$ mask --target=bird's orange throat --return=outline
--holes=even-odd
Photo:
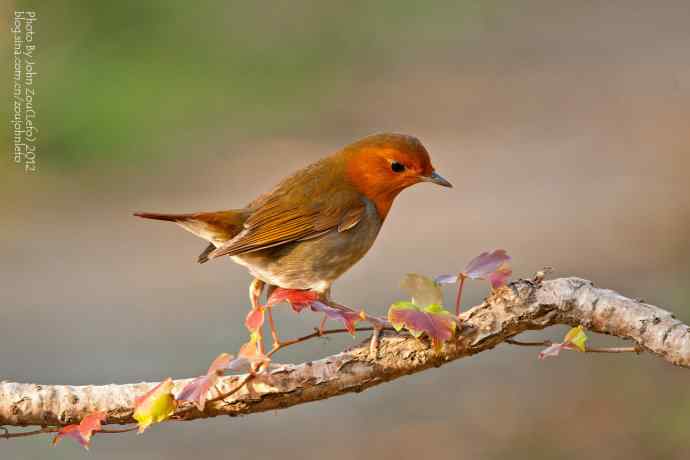
[[[396,190],[391,190],[371,196],[367,195],[368,198],[373,202],[376,207],[379,216],[382,221],[385,219],[391,207],[396,196],[400,193],[401,189]]]
[[[351,161],[348,165],[346,172],[348,180],[360,193],[373,202],[382,221],[386,218],[394,200],[401,191],[409,185],[405,184],[393,184],[381,180],[381,175],[378,173],[377,168],[367,168],[365,163]]]

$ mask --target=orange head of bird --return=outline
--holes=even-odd
[[[343,149],[347,156],[347,176],[349,180],[361,193],[374,202],[382,219],[386,216],[395,197],[404,189],[412,185],[422,182],[429,182],[446,187],[452,187],[451,183],[434,171],[429,154],[420,141],[416,137],[400,134],[376,134],[365,138]]]

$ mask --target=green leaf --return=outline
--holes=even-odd
[[[442,292],[438,283],[432,279],[426,276],[414,273],[407,273],[399,285],[412,299],[412,303],[418,306],[424,307],[428,305],[434,304],[443,305],[443,300]]]

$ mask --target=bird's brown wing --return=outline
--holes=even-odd
[[[338,182],[338,177],[320,175],[313,169],[320,167],[318,163],[286,180],[270,193],[259,198],[248,207],[254,211],[244,224],[244,230],[231,240],[223,244],[209,254],[209,259],[227,255],[236,255],[268,248],[296,241],[315,238],[335,229],[339,231],[346,231],[356,226],[366,212],[366,204],[354,189]]]

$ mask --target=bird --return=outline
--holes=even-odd
[[[200,263],[226,256],[246,267],[253,278],[248,291],[252,309],[260,307],[260,299],[265,287],[269,293],[276,288],[310,291],[329,302],[331,285],[366,254],[374,243],[395,199],[402,190],[419,183],[426,182],[452,188],[452,184],[435,171],[427,150],[417,137],[395,133],[381,133],[365,137],[299,170],[278,183],[273,189],[257,198],[244,207],[229,210],[175,214],[144,212],[133,213],[138,217],[174,223],[210,243],[197,258]],[[271,321],[274,343],[278,340]]]

